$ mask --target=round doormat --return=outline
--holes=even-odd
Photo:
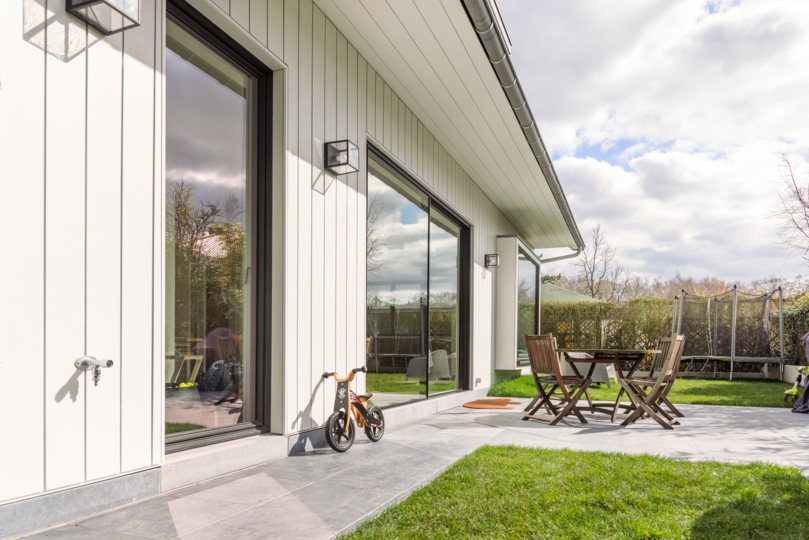
[[[508,398],[494,398],[492,399],[480,399],[470,402],[465,403],[463,406],[467,408],[478,409],[502,409],[513,410],[514,408],[507,405],[520,405],[519,402],[512,401]]]

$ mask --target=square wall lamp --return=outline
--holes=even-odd
[[[485,268],[498,268],[500,265],[500,256],[497,254],[485,254]]]
[[[360,169],[359,158],[359,149],[355,144],[348,140],[340,140],[342,141],[329,142],[325,143],[325,165],[328,171],[336,175],[342,175],[356,172]]]
[[[139,26],[140,8],[140,0],[67,0],[66,8],[69,13],[82,20],[105,35],[109,35]]]

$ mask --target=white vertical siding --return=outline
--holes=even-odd
[[[141,27],[105,38],[65,12],[65,0],[33,1],[0,2],[0,77],[4,86],[0,98],[0,211],[4,231],[14,231],[0,239],[0,252],[17,254],[13,264],[0,264],[0,338],[7,348],[0,362],[0,380],[20,381],[8,387],[7,401],[26,404],[17,413],[0,418],[0,432],[14,444],[0,444],[0,462],[15,465],[0,467],[0,502],[75,485],[155,465],[162,455],[162,400],[155,399],[155,362],[162,364],[162,333],[162,291],[162,261],[155,258],[157,241],[162,243],[162,101],[162,0],[143,1]],[[93,386],[92,373],[75,370],[73,360],[85,354],[115,361],[112,368],[103,370],[99,386]]]
[[[273,53],[284,59],[288,67],[286,186],[286,304],[281,315],[285,325],[285,410],[282,432],[305,430],[321,425],[331,410],[335,383],[320,380],[322,371],[338,371],[341,375],[365,362],[365,276],[366,136],[472,224],[472,378],[481,378],[481,386],[490,385],[493,341],[493,273],[483,271],[483,254],[493,252],[497,234],[515,234],[514,228],[421,122],[317,6],[308,0],[289,0],[284,4],[283,51],[273,49],[272,22],[267,40]],[[322,170],[322,142],[349,137],[361,147],[361,171],[357,174],[334,177]],[[360,376],[359,391],[365,384]],[[267,13],[274,12],[271,1]]]
[[[0,468],[0,502],[151,466],[163,459],[164,125],[163,76],[165,0],[143,0],[141,27],[104,39],[64,13],[64,0],[49,0],[47,13],[37,1],[0,2],[1,75],[0,116],[15,129],[0,129],[2,229],[16,231],[1,238],[0,253],[25,253],[24,263],[0,265],[0,304],[15,308],[0,311],[0,322],[8,360],[0,359],[0,380],[32,381],[10,387],[10,400],[27,403],[23,411],[0,419],[0,433],[14,433],[20,444],[0,446],[0,461],[19,465]],[[320,380],[322,371],[345,372],[365,362],[365,234],[367,141],[372,141],[472,224],[472,373],[485,386],[490,383],[493,340],[493,275],[482,270],[483,253],[493,252],[496,234],[514,234],[514,228],[406,105],[312,0],[211,0],[214,12],[228,16],[287,67],[274,77],[274,119],[274,133],[285,146],[274,145],[274,249],[273,360],[272,431],[285,433],[319,427],[331,409],[334,383]],[[350,137],[360,145],[361,171],[336,178],[323,171],[322,142]],[[103,371],[100,386],[92,386],[91,376],[74,370],[72,361],[83,353],[114,360],[115,367]],[[48,20],[48,34],[27,31]]]
[[[0,253],[5,254],[0,265],[0,307],[0,333],[5,348],[0,362],[0,381],[19,381],[5,387],[7,403],[25,403],[24,407],[15,407],[15,413],[0,416],[0,438],[13,438],[14,444],[0,443],[0,497],[0,501],[43,491],[45,482],[45,443],[43,419],[45,406],[44,364],[45,308],[44,299],[45,251],[45,67],[47,55],[44,49],[22,40],[22,32],[46,20],[45,5],[32,2],[0,2],[0,39],[2,92],[0,96],[0,163],[3,167],[0,171],[0,228],[7,233],[0,236]]]

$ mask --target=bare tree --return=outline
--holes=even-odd
[[[385,206],[378,193],[375,193],[368,198],[367,226],[366,231],[366,267],[368,273],[372,273],[380,269],[384,265],[379,259],[380,252],[387,246],[387,239],[382,235],[383,223],[384,219],[387,215],[385,212]]]
[[[806,178],[800,178],[787,155],[782,152],[780,169],[781,183],[781,188],[779,192],[781,207],[774,215],[781,223],[782,242],[791,249],[801,254],[804,259],[809,263],[809,173],[805,173]]]
[[[244,213],[245,207],[244,201],[234,193],[229,193],[225,199],[223,217],[225,222],[238,222]]]
[[[608,302],[623,300],[629,295],[633,281],[632,276],[628,269],[616,261],[616,249],[608,243],[599,222],[590,232],[590,243],[584,250],[581,257],[574,261],[573,265],[579,269],[579,273],[574,279],[577,283],[576,289],[583,294]]]

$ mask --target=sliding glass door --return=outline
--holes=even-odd
[[[253,261],[255,161],[255,100],[256,80],[178,21],[169,17],[166,30],[166,284],[165,428],[167,435],[247,423],[255,419],[253,331],[254,278],[250,271]]]
[[[465,294],[461,267],[468,228],[383,157],[371,149],[368,161],[367,258],[367,390],[375,394],[373,401],[382,407],[426,398],[430,395],[460,388],[465,366],[464,330],[461,325]]]

